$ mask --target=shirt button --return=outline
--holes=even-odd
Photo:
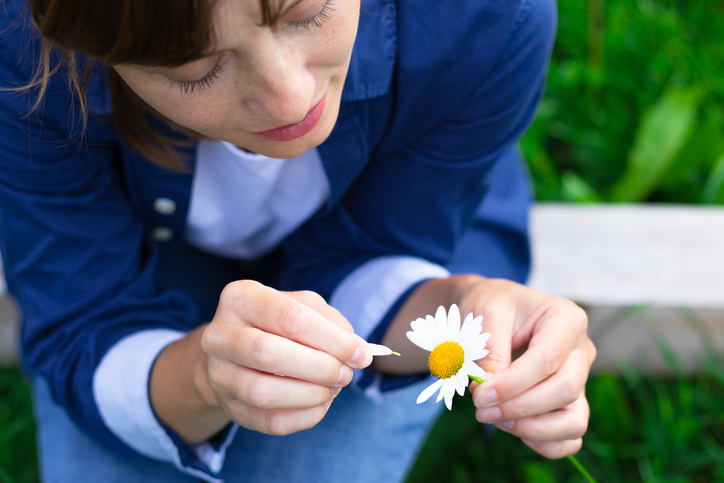
[[[170,228],[166,227],[157,227],[152,231],[151,235],[154,240],[158,242],[166,242],[170,241],[173,237],[173,232]]]
[[[160,214],[165,215],[172,215],[176,210],[176,203],[172,200],[164,197],[160,197],[154,200],[153,206],[155,211]]]

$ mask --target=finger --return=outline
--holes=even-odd
[[[556,373],[523,393],[507,401],[495,406],[477,409],[476,416],[480,422],[509,421],[547,413],[566,406],[577,400],[583,392],[589,369],[592,361],[585,349],[582,347],[574,349],[564,363]]]
[[[271,374],[280,375],[298,379],[325,386],[346,386],[352,380],[353,372],[351,368],[334,357],[324,352],[300,344],[291,340],[250,327],[242,327],[235,331],[226,344],[218,349],[217,356],[246,367]]]
[[[331,400],[323,404],[312,408],[304,409],[292,409],[262,410],[249,407],[239,403],[231,406],[227,409],[231,418],[241,426],[254,431],[275,436],[285,436],[297,432],[312,428],[322,420],[331,404]]]
[[[322,315],[339,326],[341,328],[350,332],[355,332],[350,322],[335,308],[331,306],[325,301],[323,297],[315,292],[309,291],[299,291],[297,292],[284,292],[290,297],[314,309]]]
[[[531,417],[495,423],[495,426],[502,430],[524,439],[532,441],[549,442],[563,440],[573,440],[582,438],[587,430],[590,413],[590,409],[585,397],[582,393],[579,398],[571,404],[561,409]]]
[[[228,285],[222,293],[220,306],[228,307],[235,316],[260,329],[295,341],[301,344],[323,351],[356,368],[367,367],[373,359],[367,343],[357,335],[341,328],[314,309],[280,292],[252,281],[240,281]]]
[[[548,442],[537,442],[523,439],[522,441],[532,449],[543,456],[550,459],[559,459],[576,454],[582,448],[582,439],[579,438],[574,440],[567,440]]]
[[[506,369],[499,372],[475,390],[474,400],[477,407],[489,407],[511,399],[521,394],[548,377],[559,369],[571,351],[585,334],[587,323],[585,312],[573,303],[561,300],[546,311],[535,324],[528,349]]]
[[[510,365],[511,357],[511,343],[513,327],[513,320],[515,316],[514,307],[500,304],[493,306],[488,306],[482,313],[482,332],[491,334],[485,346],[489,353],[482,359],[478,361],[478,365],[487,372],[495,374],[505,369]],[[493,395],[489,394],[488,399]]]
[[[332,399],[333,395],[331,388],[291,378],[271,375],[244,367],[229,365],[214,377],[213,385],[224,402],[237,400],[250,407],[263,410],[284,409],[307,409],[321,405]]]

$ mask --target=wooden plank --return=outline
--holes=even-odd
[[[534,266],[529,285],[541,291],[589,305],[606,306],[624,306],[638,304],[654,304],[673,307],[684,306],[702,308],[724,309],[724,208],[698,206],[642,205],[581,205],[539,204],[534,208],[531,219]]]

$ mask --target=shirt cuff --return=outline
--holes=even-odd
[[[389,311],[394,308],[399,309],[398,302],[401,297],[410,296],[410,289],[427,279],[449,277],[449,273],[445,268],[421,258],[406,256],[386,256],[373,259],[361,265],[343,279],[331,296],[330,304],[339,310],[350,322],[358,335],[369,340],[381,322],[385,320],[390,321]],[[356,371],[351,385],[364,390],[365,394],[372,399],[381,399],[381,387],[393,388],[399,384],[383,384],[383,376],[379,373],[373,373],[373,378],[363,371]],[[417,381],[419,377],[415,377],[410,379],[410,383]]]
[[[93,396],[103,421],[110,431],[128,446],[144,456],[157,460],[172,463],[181,471],[213,483],[222,482],[213,474],[218,474],[222,467],[226,451],[239,426],[231,425],[209,441],[191,447],[187,445],[174,433],[157,419],[150,402],[149,389],[150,372],[158,355],[167,345],[184,336],[184,332],[166,329],[153,329],[134,333],[116,342],[103,357],[93,375]]]

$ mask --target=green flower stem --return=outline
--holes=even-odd
[[[471,380],[481,384],[485,381],[484,380],[476,376],[468,375],[468,376]]]
[[[590,483],[597,483],[595,479],[591,475],[579,461],[573,456],[569,456],[567,457],[576,468],[586,480]]]

